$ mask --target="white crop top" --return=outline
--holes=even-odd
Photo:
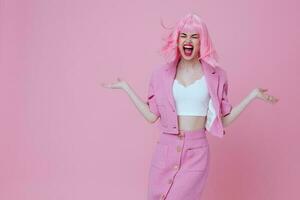
[[[203,74],[202,78],[197,80],[193,83],[187,86],[184,86],[175,79],[173,85],[173,94],[175,101],[177,113],[178,115],[197,116],[206,116],[207,114],[209,103],[210,97],[206,83],[204,75]]]

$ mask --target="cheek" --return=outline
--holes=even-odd
[[[196,50],[197,53],[200,49],[200,47],[199,42],[196,42],[194,45],[194,46]]]
[[[180,43],[178,46],[178,50],[181,51],[183,51],[183,47]]]
[[[183,42],[184,41],[180,40],[178,42],[178,47],[181,48],[182,48],[183,44]]]
[[[194,44],[194,46],[199,47],[200,45],[200,41],[195,41]]]

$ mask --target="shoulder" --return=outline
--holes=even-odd
[[[219,75],[219,77],[225,80],[227,80],[227,71],[223,68],[219,66],[216,66],[215,69],[216,71]]]
[[[216,66],[215,69],[216,70],[218,74],[222,76],[227,75],[227,73],[225,69],[219,66]]]
[[[164,74],[166,70],[166,67],[168,66],[164,65],[160,65],[153,67],[153,68],[151,72],[151,80],[156,80],[161,78]]]
[[[149,83],[156,87],[160,83],[163,78],[165,72],[166,66],[164,65],[158,65],[154,67],[153,67],[151,71],[150,72],[150,79]]]

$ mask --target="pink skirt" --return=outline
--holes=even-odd
[[[206,136],[205,128],[194,131],[182,131],[177,135],[165,133],[160,133],[159,140],[156,145],[152,158],[149,172],[147,200],[201,200],[201,195],[203,190],[208,176],[208,172],[210,156],[209,145]]]

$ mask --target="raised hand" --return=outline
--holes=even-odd
[[[266,95],[266,91],[268,91],[268,89],[259,88],[255,88],[251,93],[252,96],[253,94],[253,96],[263,100],[269,103],[272,103],[273,104],[279,101],[279,99],[271,95],[267,94]]]
[[[112,83],[104,84],[106,83],[101,83],[101,87],[102,86],[106,88],[115,89],[127,89],[125,88],[129,86],[128,85],[126,81],[124,80],[122,80],[118,77],[116,82]]]

